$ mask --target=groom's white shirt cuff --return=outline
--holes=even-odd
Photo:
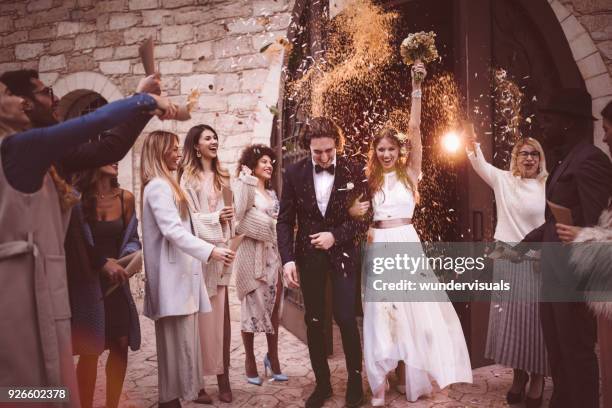
[[[290,261],[286,263],[282,266],[284,267],[291,264],[295,265],[295,261]]]

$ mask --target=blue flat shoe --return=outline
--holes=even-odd
[[[272,375],[273,382],[274,381],[280,381],[278,382],[288,381],[288,376],[282,373],[276,374],[272,371],[271,364],[271,363],[267,354],[266,355],[263,361],[265,373],[266,378],[268,375],[267,373],[269,368]]]

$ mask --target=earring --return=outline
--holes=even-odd
[[[196,157],[201,158],[202,156],[200,151],[198,150],[196,150]]]

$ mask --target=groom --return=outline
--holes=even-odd
[[[346,401],[347,407],[358,407],[363,401],[361,370],[362,353],[359,333],[355,319],[356,307],[357,280],[360,264],[355,239],[367,229],[367,223],[354,221],[348,213],[348,206],[359,194],[365,191],[363,170],[350,164],[346,158],[336,156],[343,148],[343,134],[331,119],[317,116],[304,124],[300,139],[301,146],[310,152],[310,156],[287,168],[285,172],[277,226],[278,245],[282,260],[284,277],[289,286],[294,288],[301,287],[304,300],[308,347],[312,366],[316,379],[316,388],[306,401],[306,408],[319,408],[332,394],[332,390],[324,340],[325,298],[327,278],[331,281],[333,297],[333,316],[340,329],[348,374]],[[297,216],[298,229],[294,240],[294,228]]]

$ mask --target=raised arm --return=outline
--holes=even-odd
[[[66,154],[59,164],[59,167],[63,174],[68,175],[72,173],[86,169],[101,167],[105,165],[120,161],[127,154],[134,144],[136,140],[152,117],[147,111],[134,117],[133,120],[127,121],[112,129],[103,133],[101,139],[93,142],[81,144],[76,148]],[[140,81],[134,93],[148,93],[160,95],[161,91],[160,87],[161,83],[159,77],[155,75],[151,75],[140,80]]]
[[[152,211],[156,222],[163,236],[179,249],[188,254],[203,262],[208,262],[211,254],[215,246],[203,240],[196,237],[184,228],[178,211],[175,204],[171,188],[167,183],[159,179],[153,179],[145,188],[145,194],[150,197],[147,201]]]
[[[50,127],[31,129],[27,131],[9,136],[2,142],[2,150],[3,166],[9,182],[16,189],[25,193],[33,193],[39,190],[44,176],[53,163],[61,160],[75,148],[81,144],[88,142],[91,137],[125,122],[133,120],[140,115],[147,112],[154,112],[161,100],[147,94],[137,94],[137,95],[108,104],[91,113]]]
[[[407,173],[410,178],[413,185],[417,187],[422,171],[422,143],[420,126],[421,124],[421,103],[422,93],[421,84],[426,75],[425,65],[421,63],[418,63],[413,66],[411,73],[412,79],[412,100],[411,104],[408,134],[411,146],[410,153],[407,162]],[[415,73],[421,73],[423,79],[419,79],[419,76]]]

